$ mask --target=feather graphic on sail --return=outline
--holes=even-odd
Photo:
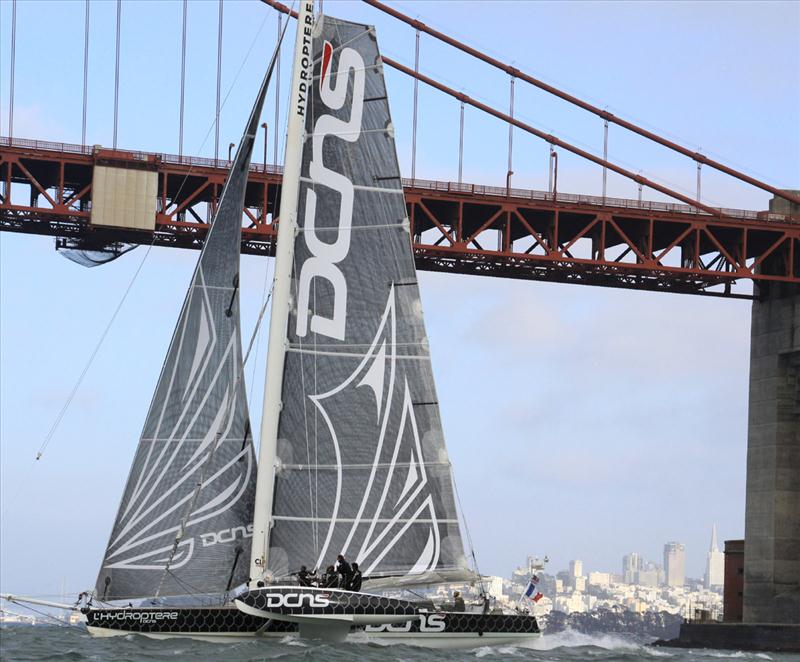
[[[313,32],[314,77],[310,89],[302,164],[292,288],[280,418],[268,571],[281,578],[305,565],[326,568],[340,552],[360,564],[365,576],[426,578],[467,575],[447,452],[444,443],[417,282],[380,56],[373,27],[321,16]]]

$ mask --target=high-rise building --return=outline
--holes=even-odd
[[[713,524],[710,548],[707,557],[706,570],[704,580],[704,584],[706,588],[719,587],[724,584],[724,554],[718,549],[716,526]]]
[[[582,568],[582,560],[571,560],[569,567],[570,576],[573,578],[580,577],[583,575]]]
[[[665,581],[667,586],[683,586],[685,583],[685,547],[682,543],[674,542],[667,542],[664,547],[664,561]]]
[[[640,567],[640,560],[639,556],[635,551],[629,554],[624,556],[622,562],[622,574],[624,583],[631,584],[636,583],[636,575]]]

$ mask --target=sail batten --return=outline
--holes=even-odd
[[[321,15],[313,30],[313,76],[308,99],[291,285],[293,305],[288,322],[275,469],[275,485],[267,562],[269,574],[280,579],[301,567],[326,567],[340,553],[359,563],[365,576],[394,577],[394,584],[468,574],[430,360],[382,66],[374,28]]]

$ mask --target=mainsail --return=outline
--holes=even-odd
[[[313,31],[313,79],[309,89],[292,282],[292,307],[289,318],[267,570],[275,577],[285,577],[302,565],[325,568],[342,552],[370,578],[394,577],[397,583],[464,577],[468,574],[430,360],[382,66],[373,27],[320,16]]]
[[[273,56],[237,151],[179,318],[150,407],[97,582],[96,596],[103,600],[128,598],[219,593],[244,583],[248,577],[255,487],[256,470],[243,373],[239,308],[239,262],[242,214],[247,176],[258,122],[275,60]]]

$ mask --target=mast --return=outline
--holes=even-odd
[[[251,588],[255,588],[257,582],[263,578],[267,565],[279,417],[282,406],[282,392],[288,321],[290,306],[290,289],[295,237],[297,226],[297,213],[307,100],[311,81],[312,51],[313,0],[302,0],[299,7],[298,26],[294,52],[290,102],[276,250],[276,257],[267,354],[267,364],[260,438],[260,446],[254,510],[250,578]]]

